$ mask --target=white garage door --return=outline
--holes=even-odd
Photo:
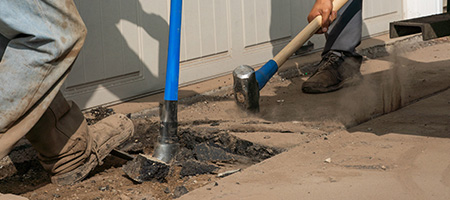
[[[88,28],[88,36],[84,47],[63,89],[64,94],[70,99],[74,100],[84,108],[128,99],[141,95],[162,91],[164,85],[168,35],[168,24],[170,0],[74,0]],[[229,73],[240,64],[255,65],[266,62],[270,58],[306,25],[306,17],[314,2],[313,0],[183,0],[182,38],[180,84],[186,84]],[[388,30],[388,22],[401,19],[401,0],[364,0],[365,35],[379,33]],[[318,49],[324,45],[323,36],[315,36],[312,40]]]

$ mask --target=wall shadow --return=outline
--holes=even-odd
[[[120,92],[109,90],[112,93],[118,97],[119,99],[128,101],[139,98],[164,92],[164,89],[166,74],[167,52],[168,48],[169,26],[168,21],[158,14],[146,12],[143,7],[140,1],[135,1],[137,4],[137,12],[138,16],[132,15],[113,15],[108,17],[108,20],[102,20],[102,24],[98,24],[109,31],[109,35],[116,39],[113,43],[122,44],[126,44],[121,46],[122,55],[126,55],[129,60],[136,61],[136,65],[142,67],[141,75],[145,78],[144,83],[155,84],[151,87],[162,88],[155,91],[149,89],[145,90],[133,97],[126,96],[130,94],[124,94]],[[125,37],[117,27],[121,20],[123,20],[135,25],[138,25],[141,29],[158,43],[157,57],[154,57],[159,61],[149,61],[153,63],[158,63],[157,70],[156,68],[157,74],[152,73],[144,62],[135,51],[128,44]],[[101,83],[96,86],[94,84],[91,88],[96,88],[104,85],[106,89],[111,83],[107,83],[103,84]],[[89,33],[89,26],[86,43],[94,39]],[[85,105],[90,97],[84,98],[86,102],[78,102],[81,106]],[[127,87],[134,87],[130,83]],[[85,22],[90,19],[86,19],[82,17]],[[127,63],[123,63],[125,64],[124,68],[126,68]],[[138,22],[138,17],[139,19],[142,22]],[[163,102],[162,98],[159,102]]]

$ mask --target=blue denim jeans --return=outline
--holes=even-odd
[[[72,0],[0,0],[0,53],[1,57],[0,68],[0,131],[4,131],[35,106],[36,102],[46,97],[51,90],[59,90],[60,84],[55,86],[61,78],[70,68],[77,56],[84,42],[86,31],[85,26]]]

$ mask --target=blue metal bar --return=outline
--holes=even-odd
[[[179,141],[177,135],[177,114],[178,96],[179,74],[180,48],[181,27],[182,11],[182,0],[171,0],[170,21],[169,35],[168,52],[166,76],[166,82],[163,108],[161,115],[161,123],[160,134],[153,156],[167,163],[169,163],[176,154],[179,148]]]
[[[171,0],[170,20],[169,37],[168,50],[167,65],[166,74],[165,93],[164,100],[171,101],[177,101],[178,99],[179,70],[180,52],[181,23],[182,15],[182,0]]]

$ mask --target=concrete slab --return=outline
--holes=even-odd
[[[329,136],[329,140],[316,140],[296,147],[286,152],[248,168],[239,173],[217,181],[217,186],[206,186],[184,195],[181,199],[450,199],[450,158],[447,154],[450,150],[450,89],[440,94],[405,107],[396,112],[391,113],[345,131],[338,131]]]
[[[293,63],[273,78],[261,92],[261,112],[255,115],[240,111],[235,105],[231,90],[231,76],[225,76],[181,89],[179,113],[180,130],[197,129],[225,132],[255,143],[290,150],[275,157],[220,180],[217,186],[209,185],[190,194],[185,198],[236,199],[291,199],[306,198],[310,194],[312,199],[334,198],[373,199],[377,198],[399,199],[413,197],[420,199],[448,197],[448,161],[443,152],[448,152],[448,123],[444,123],[448,117],[448,96],[441,97],[440,106],[422,105],[416,101],[433,97],[449,88],[450,37],[429,42],[422,42],[416,37],[395,42],[384,40],[372,40],[372,44],[358,50],[366,57],[363,66],[364,82],[359,86],[347,88],[333,93],[318,95],[302,94],[301,85],[306,78],[302,73],[302,66],[319,61],[320,55],[316,53],[293,59]],[[133,117],[146,117],[145,122],[155,126],[145,131],[158,132],[157,104],[163,96],[159,95],[112,107],[119,113],[131,113]],[[133,188],[133,192],[147,194],[155,194],[155,190],[149,190],[153,185],[146,184],[136,185],[122,176],[124,172],[111,170],[106,173],[98,174],[90,179],[95,180],[116,180],[115,188],[128,194],[128,187]],[[202,180],[193,178],[189,180],[198,183],[186,186],[190,191],[202,185],[214,182],[217,178]],[[421,105],[422,110],[407,112],[392,118],[385,118],[384,114],[401,112],[415,105]],[[28,193],[28,197],[41,194],[45,196],[52,186],[51,184]],[[10,155],[15,165],[18,158],[23,158],[24,153],[16,151]],[[91,193],[84,192],[85,197],[99,193],[95,186]],[[66,195],[73,195],[73,188],[65,188]],[[81,184],[94,185],[88,180]],[[261,152],[267,150],[258,146]],[[36,158],[27,155],[28,160]],[[375,125],[370,123],[380,119]],[[11,187],[18,190],[24,187]],[[34,152],[28,145],[27,150]],[[390,193],[379,192],[385,190]]]

